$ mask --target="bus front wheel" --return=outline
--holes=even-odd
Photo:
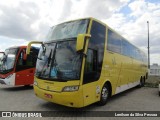
[[[105,84],[102,89],[100,99],[101,100],[97,103],[100,105],[105,105],[107,102],[109,98],[110,94],[110,90],[108,85],[106,84]]]
[[[30,85],[24,85],[24,87],[30,87]]]

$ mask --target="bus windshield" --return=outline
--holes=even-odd
[[[76,38],[78,34],[82,34],[86,33],[88,24],[89,23],[89,19],[84,19],[82,20],[78,20],[64,23],[54,26],[50,29],[49,33],[46,38],[45,42],[54,41],[70,38]]]
[[[50,43],[44,44],[43,48],[41,48],[38,56],[35,75],[39,78],[48,79],[48,80],[57,81],[73,80],[77,80],[80,79],[80,70],[82,58],[81,58],[80,54],[77,53],[75,48],[76,44],[76,39],[69,39],[71,40],[61,41]]]
[[[82,58],[81,55],[76,52],[76,41],[78,34],[84,34],[87,32],[88,22],[89,24],[89,19],[81,19],[83,20],[79,20],[63,23],[56,26],[52,27],[47,37],[45,42],[42,46],[39,53],[37,61],[36,70],[36,71],[35,75],[39,78],[47,80],[58,81],[75,80],[79,80],[80,78],[80,74]]]
[[[12,49],[7,49],[5,52],[5,53],[2,58],[1,61],[0,73],[6,73],[13,69],[15,62],[16,56],[18,49],[19,48],[10,48]]]

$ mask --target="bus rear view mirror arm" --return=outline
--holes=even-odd
[[[43,46],[43,42],[39,41],[32,41],[30,42],[29,42],[27,46],[26,55],[30,54],[31,45],[34,44],[42,44]]]
[[[78,34],[77,39],[76,47],[76,51],[81,53],[81,52],[85,54],[85,48],[86,40],[92,36],[89,34]]]

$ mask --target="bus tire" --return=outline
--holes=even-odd
[[[102,106],[106,104],[110,96],[110,90],[108,85],[106,83],[102,88],[100,99],[100,102],[99,100],[98,105]]]
[[[24,87],[30,87],[30,85],[24,85]]]
[[[139,88],[143,87],[145,83],[144,84],[145,80],[141,77],[140,82],[138,86]]]
[[[143,82],[143,86],[144,88],[145,84],[146,79],[144,75]]]

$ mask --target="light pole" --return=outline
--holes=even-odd
[[[148,69],[150,69],[150,53],[149,48],[150,50],[149,41],[149,21],[147,21],[148,33]]]

